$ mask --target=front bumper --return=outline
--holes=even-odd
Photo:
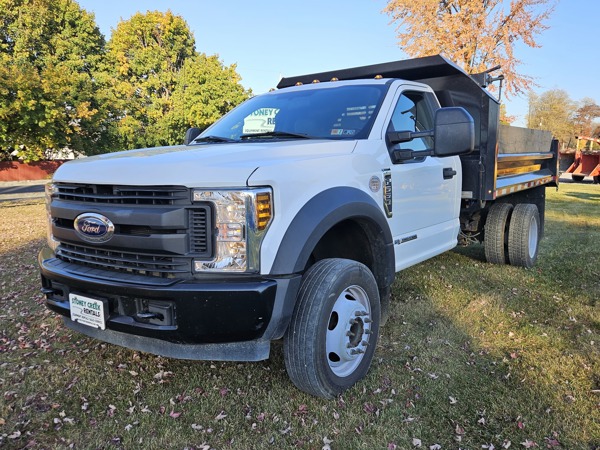
[[[88,268],[58,260],[49,248],[43,248],[38,257],[47,307],[64,316],[63,320],[68,327],[95,338],[129,348],[180,359],[254,361],[269,358],[270,341],[282,337],[292,314],[295,297],[300,284],[301,276],[277,277],[214,276],[206,280],[194,279],[186,280],[153,278]],[[108,306],[106,329],[102,330],[71,321],[69,298],[70,292],[105,300]]]

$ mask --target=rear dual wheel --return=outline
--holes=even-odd
[[[508,241],[508,251],[510,264],[514,266],[518,266],[530,268],[533,267],[537,259],[540,234],[540,221],[538,209],[534,204],[517,204],[514,208],[510,223]]]
[[[511,265],[532,268],[537,259],[539,242],[541,229],[538,208],[533,204],[517,204],[514,208],[511,204],[499,203],[491,206],[486,222],[484,242],[486,259],[489,263],[502,264],[509,262]]]
[[[380,319],[380,304],[377,284],[370,270],[362,264],[354,261],[342,259],[327,259],[316,262],[305,274],[289,328],[284,338],[284,356],[286,368],[291,380],[300,390],[319,397],[333,398],[356,383],[366,375],[370,366],[378,339]]]

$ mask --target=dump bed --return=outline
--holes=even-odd
[[[299,83],[306,84],[318,81],[366,79],[377,77],[402,79],[421,82],[430,86],[436,94],[442,107],[457,106],[465,108],[475,120],[475,149],[471,154],[461,156],[463,168],[462,198],[476,200],[489,200],[540,185],[558,185],[558,145],[549,132],[511,127],[499,126],[499,101],[485,89],[489,81],[488,73],[469,75],[456,65],[442,56],[437,55],[387,63],[284,78],[278,83],[278,88],[293,86]]]

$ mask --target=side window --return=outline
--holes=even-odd
[[[434,123],[431,105],[428,101],[426,93],[414,92],[404,92],[400,97],[394,111],[389,125],[388,126],[388,131],[424,131],[433,129]],[[430,137],[416,138],[409,142],[399,144],[394,148],[409,149],[416,151],[430,149],[433,147],[433,139]]]

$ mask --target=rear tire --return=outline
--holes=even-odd
[[[519,204],[515,206],[510,222],[508,241],[509,259],[511,265],[529,268],[533,267],[537,259],[540,234],[540,221],[538,209],[534,204]]]
[[[375,279],[367,267],[360,263],[344,259],[326,259],[317,262],[308,270],[304,276],[290,325],[284,337],[284,360],[289,377],[300,390],[316,396],[331,399],[352,386],[366,375],[371,363],[378,339],[380,319],[380,305],[378,289]]]
[[[495,203],[490,209],[486,220],[484,242],[485,254],[487,262],[494,264],[505,264],[507,261],[507,253],[508,243],[507,239],[509,218],[513,209],[513,205],[506,203]]]

